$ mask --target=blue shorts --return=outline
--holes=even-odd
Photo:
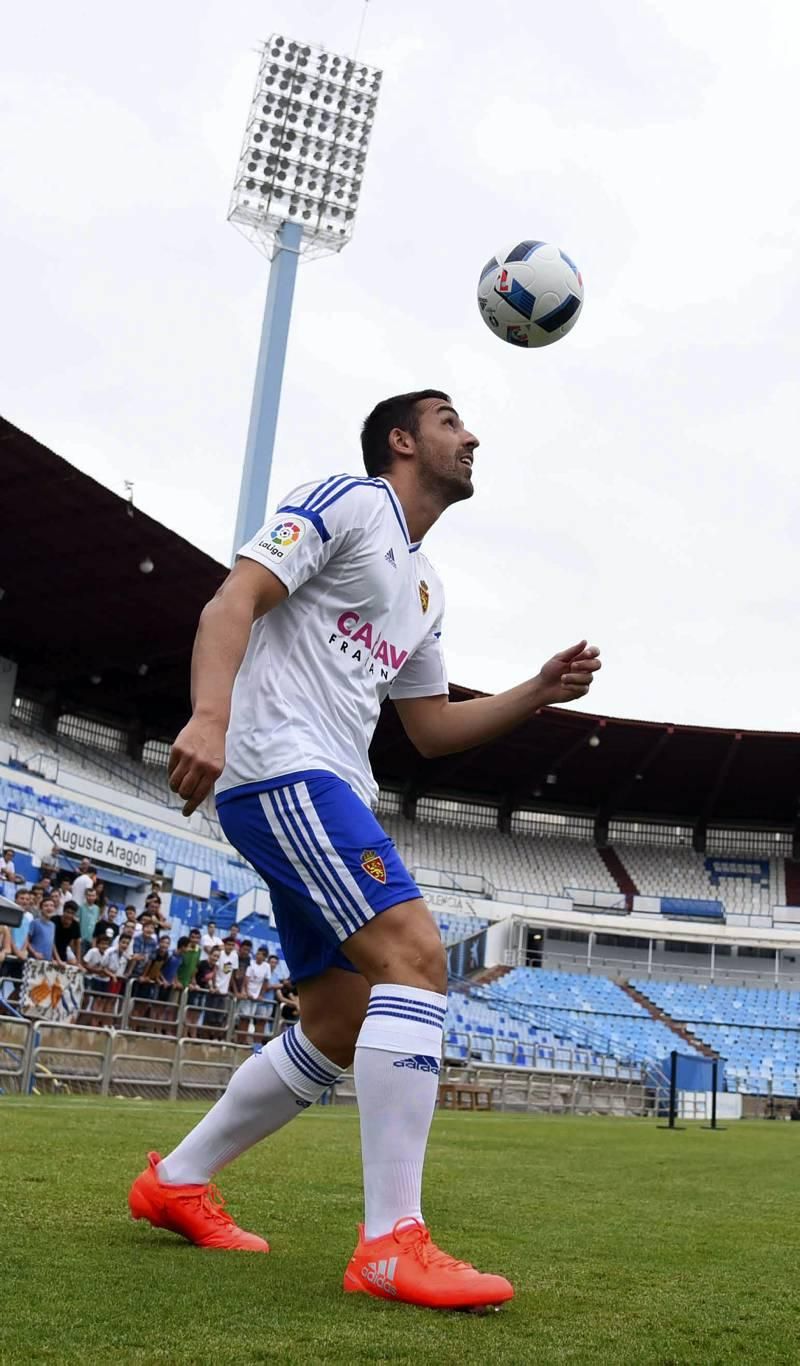
[[[313,977],[332,966],[355,970],[339,946],[377,914],[393,905],[420,897],[420,892],[375,816],[345,781],[326,771],[287,775],[271,782],[232,789],[217,795],[218,816],[227,839],[256,870],[268,886],[284,959],[294,982]]]

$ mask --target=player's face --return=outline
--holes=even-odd
[[[471,497],[473,493],[472,470],[474,453],[479,444],[478,438],[466,429],[456,410],[449,404],[439,399],[425,399],[418,405],[418,432],[416,441],[420,482],[433,491],[447,504]]]

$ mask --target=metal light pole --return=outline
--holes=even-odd
[[[352,235],[382,73],[346,57],[274,35],[265,44],[227,218],[270,258],[271,262],[232,554],[261,527],[265,514],[298,257],[316,257],[340,251]]]

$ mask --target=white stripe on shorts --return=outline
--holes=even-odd
[[[305,885],[310,897],[320,909],[324,917],[340,940],[345,938],[352,930],[344,927],[341,915],[331,907],[329,894],[324,884],[320,884],[313,871],[302,857],[294,843],[288,839],[281,823],[271,805],[272,792],[259,793],[259,800],[271,832],[286,858]]]
[[[322,849],[355,903],[355,909],[348,906],[351,916],[363,925],[375,916],[375,912],[348,868],[334,847],[316,811],[306,782],[299,782],[294,789],[303,811]]]

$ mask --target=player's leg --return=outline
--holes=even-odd
[[[222,1168],[312,1104],[352,1061],[356,1039],[363,1021],[370,989],[359,975],[334,967],[299,985],[303,1019],[258,1049],[234,1072],[225,1094],[159,1166],[159,1178],[170,1184],[206,1184]]]
[[[439,931],[422,899],[414,899],[388,908],[373,918],[344,944],[344,951],[371,987],[370,1000],[356,1049],[355,1078],[361,1121],[366,1237],[373,1238],[390,1232],[399,1218],[421,1218],[421,1187],[424,1156],[436,1101],[446,1002],[446,958]]]
[[[501,1276],[483,1274],[442,1252],[432,1243],[421,1213],[422,1173],[429,1131],[436,1103],[447,997],[446,957],[439,933],[424,901],[418,898],[384,909],[347,940],[343,950],[371,987],[369,1001],[355,1051],[355,1077],[361,1124],[366,1223],[344,1276],[344,1289],[436,1308],[476,1309],[499,1305],[513,1296],[511,1284]]]
[[[368,984],[354,972],[333,967],[299,985],[303,1010],[308,1016],[313,1037],[326,1045],[326,1053],[311,1040],[299,1022],[258,1049],[235,1071],[223,1096],[165,1160],[151,1153],[149,1167],[135,1182],[128,1200],[133,1216],[179,1233],[200,1245],[268,1251],[265,1241],[236,1227],[212,1200],[208,1186],[213,1176],[237,1157],[279,1129],[315,1102],[350,1064],[369,995]]]

